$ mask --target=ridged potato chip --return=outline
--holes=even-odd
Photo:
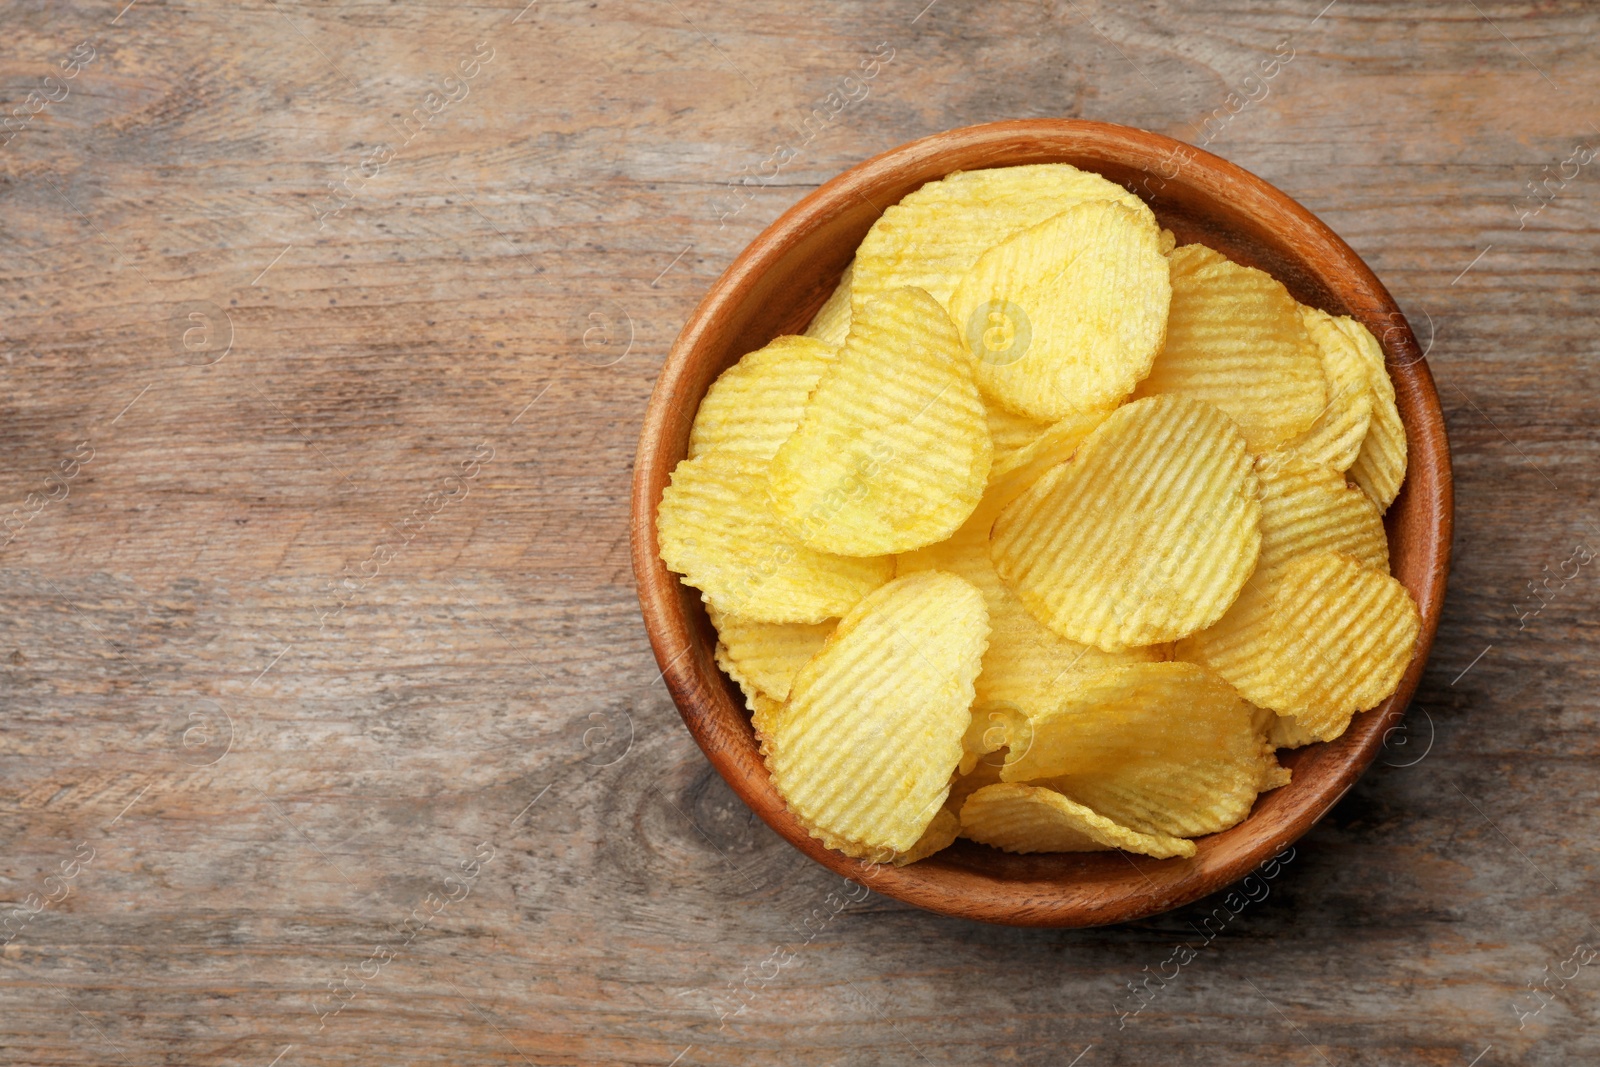
[[[1192,842],[1167,835],[1145,834],[1121,825],[1052,790],[1038,786],[1004,783],[976,790],[963,804],[960,816],[962,837],[1015,853],[1104,851],[1117,848],[1158,858],[1193,857],[1197,848]]]
[[[768,505],[766,466],[746,453],[711,451],[679,463],[657,509],[657,528],[662,560],[688,584],[701,590],[705,602],[721,611],[758,621],[816,623],[843,615],[860,600],[892,577],[894,562],[890,556],[863,558],[831,555],[803,545],[784,528]]]
[[[1337,321],[1355,343],[1356,349],[1362,356],[1373,391],[1373,405],[1371,423],[1356,459],[1347,473],[1385,512],[1397,495],[1404,480],[1407,467],[1407,445],[1405,428],[1398,411],[1394,386],[1389,376],[1382,349],[1378,341],[1365,326],[1347,317]]]
[[[915,846],[943,804],[962,753],[962,738],[969,724],[974,682],[988,638],[987,613],[981,592],[960,577],[930,571],[899,578],[868,596],[843,618],[823,648],[795,677],[788,702],[763,723],[762,749],[775,787],[797,818],[823,842],[907,852]]]
[[[1264,593],[1240,602],[1246,611],[1232,620],[1226,630],[1206,631],[1178,645],[1177,655],[1212,667],[1252,703],[1292,717],[1307,737],[1325,741],[1342,733],[1353,714],[1374,707],[1395,690],[1412,657],[1420,627],[1419,611],[1403,584],[1353,558],[1337,553],[1317,553],[1293,559]]]
[[[687,457],[692,459],[711,450],[747,453],[766,463],[798,426],[807,399],[838,350],[812,338],[784,335],[746,356],[719,376],[700,405],[691,432]]]
[[[752,726],[759,743],[765,740],[774,716],[783,709],[783,702],[773,700],[758,691],[752,696],[747,696],[747,705],[752,713]]]
[[[885,210],[858,247],[853,284],[853,307],[857,314],[869,301],[897,287],[912,285],[926,290],[943,306],[962,277],[988,248],[1085,200],[1113,200],[1153,220],[1148,207],[1132,193],[1102,177],[1065,164],[1036,164],[956,173],[928,183]]]
[[[846,340],[851,319],[852,299],[852,282],[855,265],[853,259],[844,272],[834,291],[812,319],[805,332],[805,337],[817,339],[835,348],[841,347]]]
[[[1180,395],[1213,403],[1238,423],[1252,452],[1265,452],[1308,431],[1327,404],[1327,388],[1320,354],[1303,326],[1297,304],[1282,284],[1264,272],[1237,264],[1204,245],[1180,245],[1170,256],[1171,298],[1165,344],[1134,396]]]
[[[1289,783],[1291,773],[1277,763],[1274,747],[1254,733],[1248,752],[1183,760],[1144,760],[1114,771],[1043,780],[1033,783],[1047,786],[1117,822],[1141,832],[1193,837],[1224,831],[1247,818],[1259,794]]]
[[[1003,781],[1022,782],[1082,775],[1115,775],[1125,770],[1153,764],[1173,770],[1203,759],[1227,759],[1250,769],[1253,784],[1263,744],[1253,724],[1251,708],[1223,678],[1196,664],[1185,662],[1150,662],[1118,665],[1075,674],[1055,704],[1027,712],[1026,738],[1007,737],[1010,752],[1000,774]]]
[[[948,302],[951,319],[961,328],[981,391],[1014,412],[1052,421],[1083,411],[1110,409],[1123,400],[1148,373],[1162,345],[1172,293],[1167,263],[1159,249],[1159,232],[1148,215],[1102,199],[1078,204],[988,249],[963,278]]]
[[[1259,794],[1288,783],[1289,771],[1279,766],[1271,746],[1259,741],[1260,752],[1250,764],[1219,758],[1198,760],[1169,768],[1148,764],[1113,774],[1090,775],[1039,782],[1121,824],[1144,833],[1158,833],[1181,837],[1196,837],[1228,829],[1247,819]]]
[[[958,814],[946,807],[941,807],[916,843],[909,850],[895,854],[892,863],[896,866],[902,866],[919,861],[947,847],[959,837],[960,823]]]
[[[1272,457],[1259,457],[1256,462],[1261,505],[1260,521],[1261,545],[1257,566],[1249,584],[1262,588],[1276,580],[1282,569],[1297,558],[1320,552],[1341,552],[1374,569],[1388,573],[1388,543],[1378,509],[1362,490],[1349,486],[1337,470],[1301,461],[1274,462]]]
[[[1274,457],[1297,457],[1341,471],[1348,471],[1359,453],[1372,418],[1373,394],[1364,359],[1352,338],[1334,317],[1321,310],[1303,306],[1299,310],[1304,327],[1320,353],[1327,392],[1327,403],[1309,429],[1298,437],[1279,446]]]
[[[819,624],[767,623],[721,612],[711,607],[709,614],[718,635],[717,662],[745,693],[748,705],[754,710],[753,698],[757,692],[779,702],[787,699],[793,678],[800,668],[821,649],[837,623],[832,620]]]
[[[1035,616],[1064,637],[1110,651],[1171,641],[1211,625],[1225,613],[1255,566],[1260,540],[1256,475],[1237,426],[1211,404],[1180,397],[1166,396],[1130,403],[1114,412],[1079,447],[1073,461],[1053,467],[1002,512],[993,527],[991,553],[999,573]]]
[[[844,348],[818,381],[795,432],[778,450],[768,471],[772,508],[790,532],[815,549],[851,556],[872,556],[909,550],[947,538],[969,518],[987,482],[992,455],[984,408],[955,331],[943,310],[921,289],[905,288],[891,291],[856,313]]]
[[[986,417],[993,447],[993,462],[998,465],[1006,457],[1034,441],[1050,427],[1051,423],[1011,413],[998,403],[988,402],[986,406]]]

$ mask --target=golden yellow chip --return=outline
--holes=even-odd
[[[1035,440],[1051,426],[1049,422],[1014,414],[995,403],[986,403],[986,418],[993,446],[993,462],[997,465],[1007,457]]]
[[[1110,651],[1171,641],[1211,625],[1225,613],[1255,566],[1260,540],[1256,475],[1237,426],[1213,405],[1181,397],[1165,396],[1131,403],[1117,410],[1084,441],[1072,462],[1054,466],[1001,513],[993,528],[992,555],[998,571],[1036,617],[1062,636]]]
[[[895,866],[902,866],[919,861],[947,847],[955,841],[960,831],[959,815],[946,806],[941,807],[916,843],[908,850],[895,855],[892,862]]]
[[[1350,476],[1384,512],[1397,496],[1404,479],[1407,466],[1407,445],[1405,428],[1398,411],[1394,386],[1390,378],[1380,344],[1366,327],[1350,318],[1336,320],[1355,343],[1356,350],[1361,354],[1374,393],[1371,422],[1355,461],[1349,469]]]
[[[1229,619],[1228,628],[1203,632],[1177,646],[1178,656],[1210,666],[1254,704],[1294,718],[1307,737],[1325,741],[1343,732],[1352,714],[1374,707],[1394,691],[1411,660],[1420,626],[1419,610],[1400,582],[1346,555],[1318,552],[1289,562],[1263,593],[1241,598],[1241,613]]]
[[[1212,402],[1238,423],[1252,452],[1265,452],[1308,431],[1327,404],[1327,390],[1320,354],[1302,324],[1297,304],[1281,283],[1262,271],[1236,264],[1209,248],[1194,244],[1178,247],[1169,257],[1172,290],[1165,345],[1134,396],[1178,395]]]
[[[769,469],[769,492],[774,510],[790,531],[815,549],[853,556],[871,556],[908,550],[948,538],[972,514],[988,478],[992,452],[983,405],[954,330],[941,307],[920,288],[895,289],[854,316],[846,344],[818,381],[795,433],[779,448]]]
[[[1362,490],[1349,486],[1342,475],[1332,468],[1270,456],[1256,459],[1261,503],[1260,525],[1261,545],[1257,566],[1249,585],[1261,589],[1275,581],[1282,568],[1301,557],[1321,552],[1340,552],[1375,570],[1388,573],[1388,544],[1378,509]]]
[[[930,571],[899,578],[868,596],[843,618],[823,648],[795,677],[788,702],[763,723],[763,751],[775,788],[798,819],[820,839],[907,852],[918,842],[944,801],[962,753],[962,738],[969,724],[974,684],[988,636],[987,615],[981,592],[960,577]]]
[[[847,337],[851,316],[851,300],[854,265],[854,260],[845,270],[834,291],[813,318],[805,332],[805,337],[817,339],[837,349],[843,345]]]
[[[1224,679],[1200,666],[1186,662],[1150,662],[1113,666],[1074,674],[1061,697],[1050,708],[1028,711],[1026,738],[1006,737],[1010,752],[1001,773],[1002,781],[1017,782],[1090,774],[1111,774],[1152,762],[1171,768],[1201,759],[1226,758],[1254,769],[1263,746],[1252,720],[1252,709]]]
[[[924,185],[884,212],[858,247],[853,284],[853,307],[857,315],[870,300],[907,284],[927,290],[943,306],[960,280],[986,250],[1005,239],[1085,200],[1113,200],[1153,220],[1149,210],[1134,194],[1100,176],[1063,164],[1040,164],[956,173]]]
[[[820,650],[835,627],[833,620],[819,624],[767,623],[724,613],[711,608],[711,620],[718,633],[717,662],[745,693],[748,705],[754,710],[753,695],[758,692],[780,703],[787,699],[794,674]]]
[[[783,708],[783,702],[773,700],[758,691],[752,696],[747,696],[747,705],[752,713],[752,724],[758,743],[764,742],[769,730],[773,717]]]
[[[1189,857],[1196,853],[1194,843],[1166,835],[1141,833],[1121,825],[1052,790],[1038,786],[1004,783],[976,790],[963,804],[960,815],[962,837],[1015,853],[1104,851],[1118,848],[1158,858]]]
[[[1151,760],[1111,773],[1082,775],[1039,782],[1117,822],[1141,832],[1191,837],[1224,831],[1247,818],[1259,793],[1288,784],[1291,772],[1278,765],[1271,745],[1258,740],[1249,759],[1220,757],[1167,762]]]
[[[1358,455],[1372,417],[1373,395],[1364,360],[1355,342],[1335,318],[1320,310],[1303,306],[1299,310],[1303,324],[1321,356],[1328,401],[1310,428],[1298,437],[1282,444],[1272,455],[1279,457],[1294,456],[1341,471],[1348,470]]]
[[[840,616],[893,575],[892,557],[858,558],[831,555],[803,545],[782,526],[768,504],[766,466],[746,453],[711,451],[678,464],[656,514],[662,560],[688,584],[701,590],[703,600],[720,611],[758,621],[818,623]]]
[[[961,328],[980,389],[1012,411],[1051,421],[1076,413],[1114,407],[1147,375],[1162,345],[1172,291],[1157,229],[1149,216],[1108,200],[1081,202],[987,250],[959,283],[949,302],[950,318]]]
[[[812,338],[783,335],[756,352],[749,353],[717,378],[700,406],[691,430],[688,455],[692,459],[711,450],[747,453],[766,463],[797,427],[807,399],[838,350]]]

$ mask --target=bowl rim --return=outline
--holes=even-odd
[[[1398,306],[1371,269],[1332,229],[1287,194],[1231,162],[1174,138],[1128,126],[1078,119],[1022,119],[957,128],[907,142],[856,164],[826,182],[783,212],[736,256],[691,312],[661,368],[641,426],[631,497],[631,549],[641,613],[661,674],[686,726],[712,765],[741,799],[794,847],[836,873],[899,900],[945,915],[1019,926],[1090,926],[1139,919],[1190,903],[1243,879],[1306,833],[1347,793],[1399,723],[1418,684],[1436,636],[1449,568],[1453,522],[1452,473],[1442,409],[1423,353]],[[1023,142],[1087,148],[1108,146],[1138,153],[1181,153],[1185,165],[1278,215],[1276,233],[1302,258],[1309,246],[1321,252],[1341,283],[1306,264],[1380,340],[1397,391],[1408,440],[1408,470],[1402,492],[1426,491],[1420,507],[1425,527],[1411,550],[1421,553],[1421,577],[1409,588],[1423,617],[1415,654],[1397,690],[1376,709],[1357,715],[1343,737],[1327,745],[1342,746],[1342,759],[1317,791],[1293,794],[1281,832],[1242,842],[1206,866],[1193,860],[1152,862],[1196,867],[1188,873],[1129,860],[1128,891],[1104,898],[1075,891],[1071,881],[1026,882],[1026,898],[1007,901],[1021,890],[972,870],[962,874],[928,860],[899,868],[853,859],[812,839],[781,803],[762,768],[755,781],[706,707],[710,688],[727,684],[704,676],[699,657],[685,656],[694,646],[694,627],[686,617],[678,579],[660,559],[654,521],[662,475],[678,462],[655,448],[687,401],[696,409],[702,396],[684,397],[683,385],[692,368],[692,355],[723,314],[739,307],[764,269],[798,239],[826,221],[868,181],[906,166],[926,166],[956,148],[1016,147]],[[1258,809],[1237,826],[1208,838],[1219,838],[1248,826]]]

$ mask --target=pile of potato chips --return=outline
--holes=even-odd
[[[1259,793],[1289,782],[1275,749],[1329,740],[1395,690],[1412,657],[1421,621],[1412,597],[1391,575],[1382,516],[1405,478],[1406,440],[1380,346],[1362,324],[1298,304],[1275,278],[1198,244],[1179,247],[1140,200],[1104,178],[1061,163],[952,174],[915,191],[879,218],[805,336],[782,336],[725,371],[707,393],[657,516],[662,560],[701,592],[719,636],[717,661],[744,692],[774,785],[812,836],[852,856],[911,863],[963,837],[1013,852],[1126,850],[1160,858],[1193,856],[1193,840],[1243,821]]]

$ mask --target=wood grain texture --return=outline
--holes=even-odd
[[[1597,761],[1596,530],[1596,167],[1562,163],[1599,140],[1596,12],[1581,3],[1115,5],[1082,1],[712,5],[691,0],[470,5],[17,2],[5,6],[0,117],[54,95],[0,150],[0,513],[22,512],[0,557],[0,919],[54,896],[0,950],[0,1060],[21,1064],[692,1063],[1387,1064],[1569,1064],[1600,1053],[1600,973],[1572,953],[1593,939]],[[896,144],[960,125],[1031,116],[1092,117],[1202,142],[1305,203],[1370,264],[1415,325],[1440,390],[1455,460],[1457,523],[1450,598],[1406,728],[1253,902],[1219,928],[1219,896],[1144,923],[1086,931],[1008,930],[937,917],[876,896],[835,909],[840,882],[767,830],[712,772],[668,700],[640,621],[628,561],[628,486],[639,420],[667,349],[705,289],[767,223],[834,173]],[[859,98],[829,118],[827,97],[882,41],[895,52]],[[493,49],[462,100],[443,83],[483,42]],[[1286,41],[1295,55],[1260,92],[1244,81]],[[95,54],[70,80],[44,85],[84,41]],[[1164,987],[1157,975],[1182,941],[1198,951]],[[352,199],[324,226],[332,182]],[[785,144],[798,152],[776,175],[762,165]],[[1223,121],[1240,87],[1260,97]]]

